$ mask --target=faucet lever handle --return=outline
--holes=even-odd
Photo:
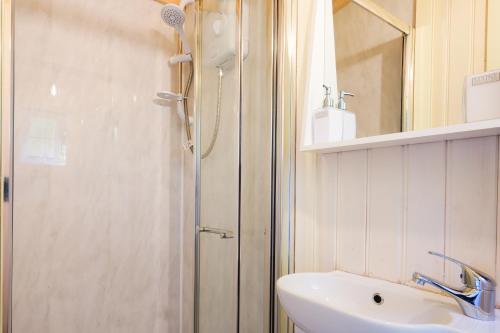
[[[339,97],[342,98],[344,98],[346,96],[355,97],[355,94],[341,90],[339,93]]]
[[[444,259],[452,262],[462,267],[467,266],[466,264],[456,259],[452,258],[440,253],[432,251],[428,251],[428,254],[443,258]]]
[[[472,288],[479,290],[495,290],[496,284],[495,280],[488,275],[458,260],[437,252],[429,251],[428,253],[431,255],[437,256],[454,263],[460,266],[462,270],[461,278],[463,282],[467,287]]]

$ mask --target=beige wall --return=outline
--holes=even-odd
[[[487,32],[487,70],[493,70],[500,69],[500,34],[497,32],[500,31],[500,19],[498,18],[500,11],[500,0],[488,0],[488,16],[487,25],[488,23]]]
[[[401,132],[401,127],[403,40],[401,33],[362,8],[351,3],[336,12],[334,16],[338,81],[338,89],[354,93],[357,97],[351,98],[346,98],[348,109],[354,112],[357,118],[357,137],[363,137],[397,132]],[[376,3],[386,9],[391,13],[409,24],[413,23],[414,0],[377,0]]]
[[[151,101],[159,89],[177,89],[176,72],[167,65],[168,57],[176,52],[175,32],[161,22],[159,5],[152,1],[96,1],[56,0],[52,1],[20,0],[15,2],[15,152],[14,203],[13,332],[181,332],[182,244],[182,162],[183,156],[181,123],[172,108],[155,106]],[[188,184],[192,173],[187,167],[185,180]]]
[[[457,124],[465,121],[462,109],[463,87],[465,75],[481,73],[489,69],[494,69],[499,64],[497,22],[500,11],[498,1],[474,0],[417,0],[415,69],[414,128],[419,129]]]

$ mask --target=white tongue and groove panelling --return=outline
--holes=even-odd
[[[299,269],[304,265],[304,260],[314,263],[314,269],[320,271],[340,270],[405,284],[414,285],[411,279],[413,272],[417,271],[441,279],[454,285],[459,284],[457,267],[427,253],[431,250],[445,254],[469,264],[500,280],[500,268],[498,208],[499,170],[499,136],[474,138],[317,155],[317,182],[315,223],[307,223],[314,228],[313,244],[296,242],[296,253],[307,247],[311,257],[302,256],[296,264]],[[497,297],[497,305],[500,305],[500,293]],[[304,221],[296,220],[299,225]]]

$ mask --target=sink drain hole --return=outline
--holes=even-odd
[[[373,301],[378,305],[382,305],[384,302],[383,296],[378,293],[377,293],[373,295]]]

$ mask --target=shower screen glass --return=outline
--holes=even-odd
[[[271,279],[270,266],[272,231],[272,213],[273,97],[273,28],[274,2],[263,0],[250,1],[238,0],[226,1],[206,0],[201,3],[199,15],[199,50],[197,114],[198,120],[198,169],[199,173],[198,250],[198,269],[197,328],[200,333],[219,332],[269,332],[271,302],[270,291]]]
[[[189,280],[186,254],[194,252],[182,243],[187,226],[192,231],[192,220],[185,211],[184,185],[192,183],[193,173],[184,172],[184,160],[193,160],[192,153],[183,149],[184,128],[173,105],[159,105],[152,103],[157,91],[178,89],[178,67],[168,65],[169,58],[178,52],[176,32],[164,23],[160,16],[162,5],[154,1],[134,0],[83,1],[79,0],[14,0],[14,137],[13,220],[12,333],[121,332],[186,332],[192,320],[191,300],[181,294]]]
[[[10,330],[14,333],[119,332],[269,332],[272,319],[272,287],[274,127],[273,88],[275,2],[266,0],[199,0],[180,9],[183,26],[162,20],[166,0],[91,1],[71,0],[14,0],[13,4],[14,38],[14,104],[9,113],[13,118],[12,219],[6,222],[12,229],[12,264],[12,281],[3,281],[12,295]],[[174,57],[191,46],[195,83],[188,94],[184,91],[190,71],[188,56]],[[184,49],[179,49],[181,32],[185,33]],[[194,141],[188,141],[186,129],[191,129]],[[171,60],[186,61],[181,65]]]

